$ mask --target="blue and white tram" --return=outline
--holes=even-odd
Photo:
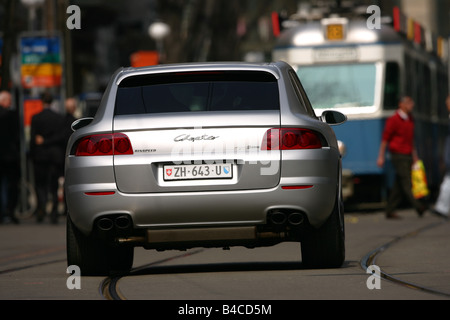
[[[284,31],[280,36],[273,51],[273,60],[283,60],[292,65],[297,72],[317,114],[326,109],[335,109],[347,115],[348,121],[344,124],[333,128],[345,151],[343,159],[343,175],[344,179],[343,194],[347,201],[381,202],[386,200],[388,187],[392,177],[389,163],[383,168],[379,168],[376,162],[385,121],[397,108],[399,95],[406,94],[412,96],[416,103],[415,114],[417,125],[417,146],[419,154],[428,170],[427,176],[430,187],[439,185],[441,174],[439,170],[441,138],[445,132],[444,128],[448,120],[445,111],[445,98],[448,92],[447,69],[442,65],[441,61],[407,41],[389,25],[382,25],[380,29],[369,29],[365,20],[350,20],[340,17],[334,17],[305,23]]]

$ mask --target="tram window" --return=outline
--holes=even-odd
[[[415,83],[414,83],[416,78],[415,75],[416,74],[414,62],[410,55],[406,54],[405,57],[405,93],[409,93],[410,94],[415,91]]]
[[[340,64],[338,65],[326,65],[300,66],[297,72],[302,81],[302,83],[314,109],[355,108],[373,106],[375,98],[376,76],[376,68],[375,64]]]
[[[439,120],[440,119],[445,119],[448,117],[448,113],[445,102],[448,94],[449,94],[448,89],[449,86],[448,79],[447,75],[443,72],[438,72],[438,104],[437,108],[438,108],[437,112]]]
[[[432,75],[431,70],[428,64],[424,64],[423,66],[424,70],[423,69],[424,75],[424,91],[423,100],[421,105],[421,109],[422,113],[427,115],[427,116],[431,115],[431,107],[430,103],[432,100],[432,90],[431,86],[432,82]]]
[[[398,104],[399,92],[400,85],[399,80],[400,80],[399,75],[399,65],[395,62],[388,62],[386,65],[385,83],[384,96],[384,109],[396,109]]]
[[[425,115],[429,114],[431,109],[429,103],[431,100],[431,72],[429,66],[422,61],[416,60],[414,62],[415,69],[415,73],[412,75],[415,79],[414,84],[414,91],[411,95],[415,101],[415,112],[419,114]]]

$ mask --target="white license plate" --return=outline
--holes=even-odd
[[[192,164],[194,165],[165,165],[163,168],[164,180],[188,180],[211,179],[230,179],[233,177],[232,170],[232,164],[204,164],[198,165]]]

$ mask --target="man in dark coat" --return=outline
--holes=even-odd
[[[11,95],[7,90],[0,92],[0,136],[3,137],[2,148],[0,155],[0,224],[9,219],[16,224],[19,222],[14,213],[18,198],[18,188],[20,176],[19,125],[17,112],[11,109],[12,101]]]
[[[54,111],[50,108],[53,99],[50,93],[45,93],[42,95],[43,111],[33,116],[31,123],[30,148],[30,153],[34,167],[35,185],[38,202],[36,215],[38,223],[42,221],[46,214],[46,207],[49,193],[51,197],[52,202],[51,223],[57,223],[58,214],[57,210],[58,202],[58,197],[57,193],[58,187],[59,169],[61,165],[63,149],[61,147],[64,137],[61,131],[63,120],[62,116]]]

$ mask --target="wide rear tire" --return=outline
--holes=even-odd
[[[318,229],[311,229],[301,243],[302,259],[302,264],[309,268],[336,268],[341,267],[345,259],[345,244],[344,213],[342,200],[338,197],[332,213],[326,222]]]
[[[134,255],[134,247],[119,247],[111,246],[98,239],[92,235],[87,236],[80,232],[73,223],[68,214],[67,219],[67,231],[66,235],[67,243],[67,261],[68,265],[77,265],[80,269],[81,275],[90,276],[107,276],[116,273],[128,273],[132,266]]]

